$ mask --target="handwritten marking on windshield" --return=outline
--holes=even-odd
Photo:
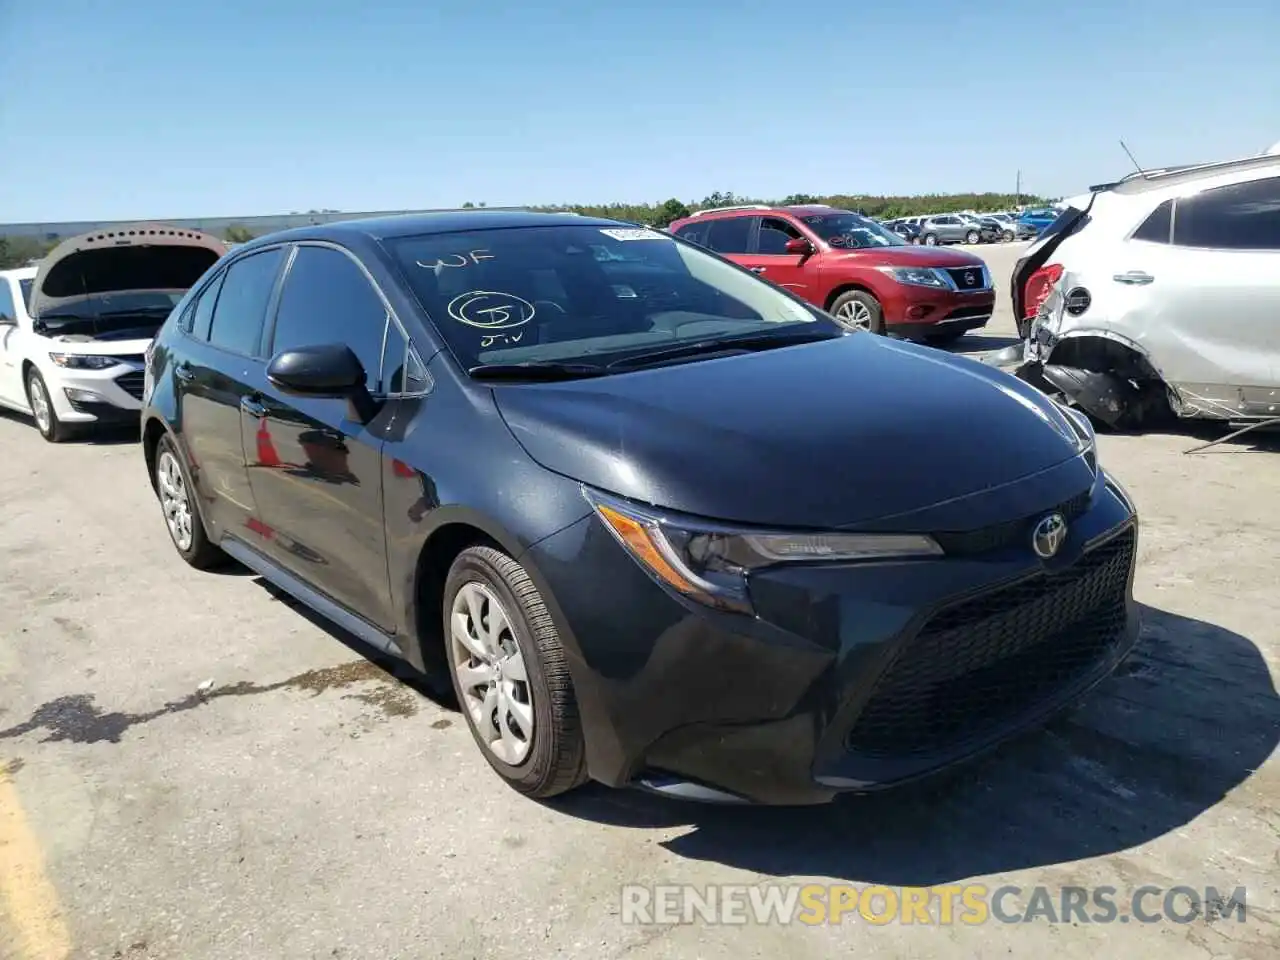
[[[494,346],[500,344],[516,344],[522,340],[524,333],[522,330],[520,333],[511,335],[499,334],[488,334],[483,336],[481,340],[480,347],[482,349]]]
[[[479,263],[484,260],[496,259],[495,255],[491,254],[487,249],[470,250],[466,253],[448,254],[438,259],[433,263],[424,262],[420,260],[416,261],[419,266],[426,269],[438,271],[443,268],[457,268]]]
[[[533,304],[517,296],[505,292],[477,290],[462,294],[450,301],[447,310],[450,317],[463,324],[486,331],[497,331],[515,328],[528,323],[537,314]]]

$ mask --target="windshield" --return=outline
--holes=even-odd
[[[808,216],[801,218],[808,226],[834,248],[845,249],[855,249],[904,246],[905,242],[901,237],[883,225],[858,214],[843,212]]]
[[[655,230],[629,227],[601,227],[576,224],[460,232],[403,238],[386,242],[417,297],[460,363],[468,369],[483,365],[570,361],[605,362],[621,355],[758,334],[790,335],[798,331],[844,333],[834,321],[775,287],[690,245]]]

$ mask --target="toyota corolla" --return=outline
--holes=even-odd
[[[964,358],[846,328],[815,307],[698,246],[650,229],[585,217],[483,211],[327,224],[265,237],[236,248],[206,274],[175,309],[148,354],[143,420],[145,461],[176,551],[197,568],[235,559],[374,646],[449,678],[479,749],[501,778],[528,796],[549,797],[588,780],[723,802],[810,803],[915,779],[986,750],[1073,702],[1114,669],[1138,633],[1132,590],[1138,520],[1126,492],[1100,468],[1089,422],[1012,377]]]

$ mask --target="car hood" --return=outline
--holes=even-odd
[[[111,295],[148,292],[185,292],[227,251],[226,243],[212,235],[159,223],[140,223],[91,232],[63,241],[38,264],[28,312],[34,320],[54,310],[89,304]]]
[[[1077,454],[1071,428],[1051,400],[1022,382],[992,367],[924,347],[861,332],[829,341],[564,383],[495,385],[495,401],[511,431],[530,456],[545,468],[617,495],[706,518],[769,526],[817,528],[852,525],[908,512],[1006,484],[1071,459]]]
[[[858,265],[889,266],[907,266],[951,268],[982,265],[983,261],[974,255],[963,251],[939,247],[906,245],[894,247],[867,248],[845,253],[837,252],[826,256],[827,263],[849,261]]]

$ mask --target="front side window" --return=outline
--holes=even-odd
[[[1273,177],[1207,190],[1194,196],[1178,200],[1174,214],[1173,243],[1181,246],[1248,251],[1280,251],[1280,178]]]
[[[12,325],[16,323],[16,312],[10,286],[7,279],[0,277],[0,325]]]
[[[583,360],[600,363],[649,349],[749,335],[796,331],[842,333],[833,321],[777,288],[684,242],[650,229],[577,225],[557,225],[418,236],[385,241],[413,291],[458,361],[467,369],[488,364]]]
[[[344,343],[352,349],[364,368],[369,392],[378,393],[384,334],[388,323],[388,313],[384,303],[361,268],[347,253],[329,247],[300,246],[285,278],[276,317],[270,354],[300,347]]]
[[[904,246],[905,242],[898,234],[871,219],[849,212],[837,212],[803,217],[805,224],[832,247],[839,249],[857,249]]]
[[[802,238],[800,232],[791,224],[779,218],[766,218],[762,220],[758,238],[758,253],[762,255],[786,255],[786,244],[791,240]]]
[[[209,341],[214,346],[247,356],[256,356],[266,311],[273,292],[282,256],[282,248],[274,248],[247,256],[233,263],[225,272],[212,317]]]

